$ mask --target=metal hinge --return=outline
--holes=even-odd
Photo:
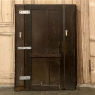
[[[19,14],[30,14],[30,10],[19,10]]]
[[[19,80],[30,80],[30,76],[21,76],[20,75]]]
[[[33,49],[30,47],[18,47],[18,50],[29,49]]]
[[[89,73],[91,73],[91,60],[89,60]]]

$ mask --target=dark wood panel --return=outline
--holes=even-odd
[[[62,48],[62,43],[65,42],[65,6],[62,6],[62,10],[59,11],[60,15],[59,22],[60,36],[60,44],[59,51],[61,55],[60,64],[60,89],[62,90],[66,88],[64,86],[65,82],[65,52],[61,52],[63,51]]]
[[[18,50],[18,47],[24,46],[24,15],[20,15],[19,12],[19,10],[24,10],[24,6],[22,5],[16,5],[15,8],[16,6],[15,11],[15,17],[16,15],[15,22],[15,26],[16,24],[15,31],[16,35],[15,36],[15,43],[16,41],[15,46],[15,90],[20,90],[22,89],[18,89],[20,85],[21,88],[21,85],[23,89],[24,87],[23,88],[24,84],[24,81],[19,80],[20,76],[23,76],[24,74],[24,50]],[[22,33],[22,37],[20,39],[19,35],[19,31],[20,32]]]
[[[30,57],[39,58],[43,57],[44,58],[58,58],[59,57],[60,59],[61,55],[62,54],[39,54],[35,55],[31,54]]]
[[[15,86],[15,91],[21,91],[25,90],[24,86],[17,86],[16,88]]]
[[[33,58],[32,65],[32,86],[33,84],[38,85],[48,85],[49,83],[49,72],[48,74],[49,70],[48,68],[49,68],[48,62],[49,64],[49,59],[37,58]]]
[[[48,29],[48,11],[46,10],[41,11],[43,10],[32,10],[32,54],[48,54],[48,42],[47,44],[48,40],[48,34],[49,36]]]
[[[37,87],[37,85],[33,85],[31,90],[36,91],[42,91],[40,90],[45,91],[54,91],[59,90],[59,86],[52,86],[54,85],[50,86],[42,86],[38,85]]]
[[[59,28],[59,10],[49,10],[48,13],[48,24],[49,38],[49,43],[48,41],[49,48],[49,52],[48,50],[49,54],[59,54],[59,47],[60,43],[59,36],[60,33],[58,32],[60,31]],[[60,70],[59,68],[60,62],[60,58],[50,58],[50,63],[49,61],[50,69],[50,85],[59,85],[60,81],[60,72],[59,74]]]
[[[32,47],[32,16],[31,18],[32,14],[30,11],[30,14],[26,14],[25,17],[24,22],[25,20],[25,26],[24,24],[25,30],[25,42],[24,40],[25,43],[26,48],[27,47],[29,47],[27,46]],[[31,73],[32,69],[32,63],[30,62],[32,62],[30,57],[29,56],[32,51],[30,48],[29,50],[25,50],[25,57],[24,62],[25,60],[25,66],[24,64],[25,68],[25,76],[31,76],[31,79],[29,80],[25,80],[25,89],[27,89],[27,90],[31,88],[32,78],[32,71]],[[25,5],[25,10],[30,10],[31,12],[31,6]]]
[[[65,82],[64,86],[66,90],[69,90],[70,88],[70,61],[71,63],[70,56],[70,47],[71,49],[70,44],[70,39],[71,41],[70,36],[71,36],[70,33],[71,31],[69,25],[69,21],[70,19],[68,18],[72,18],[71,17],[69,13],[70,11],[71,10],[67,11],[67,8],[65,4],[65,31],[68,30],[68,32],[67,37],[65,32],[64,31],[65,41],[68,47],[66,48],[65,57],[65,64],[64,62],[65,70],[65,75],[64,80],[65,78]]]
[[[39,54],[43,55],[41,54],[48,54],[48,42],[47,44],[48,40],[48,11],[46,10],[32,10],[32,54],[36,54],[35,55]],[[48,74],[49,70],[48,72],[49,68],[48,66],[49,60],[46,58],[32,58],[32,84],[44,84],[42,85],[47,84],[49,84],[49,72]]]
[[[60,5],[52,4],[38,4],[40,5],[36,4],[34,5],[32,5],[32,9],[35,10],[39,10],[37,9],[42,10],[48,10],[57,9],[61,9],[62,7],[61,3]],[[30,6],[31,6],[31,5],[30,4]]]
[[[66,38],[67,43],[68,41],[69,46],[68,50],[67,61],[69,58],[70,61],[65,64],[69,64],[66,66],[69,67],[69,72],[68,73],[71,75],[69,76],[67,78],[69,77],[70,79],[69,89],[71,90],[76,88],[76,74],[77,70],[76,67],[77,69],[75,61],[76,62],[75,60],[77,58],[75,57],[76,55],[76,37],[75,39],[76,35],[76,27],[75,23],[76,19],[76,14],[75,9],[76,11],[76,6],[72,5],[66,5],[65,10],[65,14],[66,24],[65,22],[66,27],[65,27],[67,31],[68,29],[68,36]],[[66,70],[67,71],[67,67]]]
[[[60,61],[59,60],[61,59],[57,58],[50,58],[50,85],[60,85]]]

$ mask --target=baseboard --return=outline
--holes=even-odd
[[[95,88],[95,85],[93,84],[78,84],[77,87],[86,87]],[[0,84],[0,88],[6,87],[4,88],[8,87],[13,88],[14,86],[14,84]]]
[[[13,88],[14,86],[14,84],[0,84],[0,88],[7,88],[5,87]]]
[[[78,84],[77,87],[86,87],[95,88],[95,84]]]

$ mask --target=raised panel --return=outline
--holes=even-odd
[[[14,1],[12,0],[2,0],[2,4],[1,2],[2,6],[1,4],[2,8],[2,13],[1,11],[2,17],[2,22],[5,23],[13,23],[13,15],[14,5]]]
[[[14,49],[13,42],[14,38],[13,40],[14,36],[8,35],[1,35],[0,33],[0,79],[10,79],[14,78],[14,63],[13,65],[14,61]]]

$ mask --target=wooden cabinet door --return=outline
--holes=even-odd
[[[75,63],[75,53],[76,55],[75,46],[75,17],[75,7],[73,4],[72,6],[68,5],[22,5],[25,9],[21,9],[21,5],[17,5],[16,6],[16,58],[16,71],[15,86],[16,90],[20,90],[22,89],[18,87],[22,87],[26,90],[50,90],[69,89],[75,89],[76,84],[76,77],[75,70],[76,72]],[[22,16],[23,18],[20,17]],[[20,48],[23,47],[25,48]]]

